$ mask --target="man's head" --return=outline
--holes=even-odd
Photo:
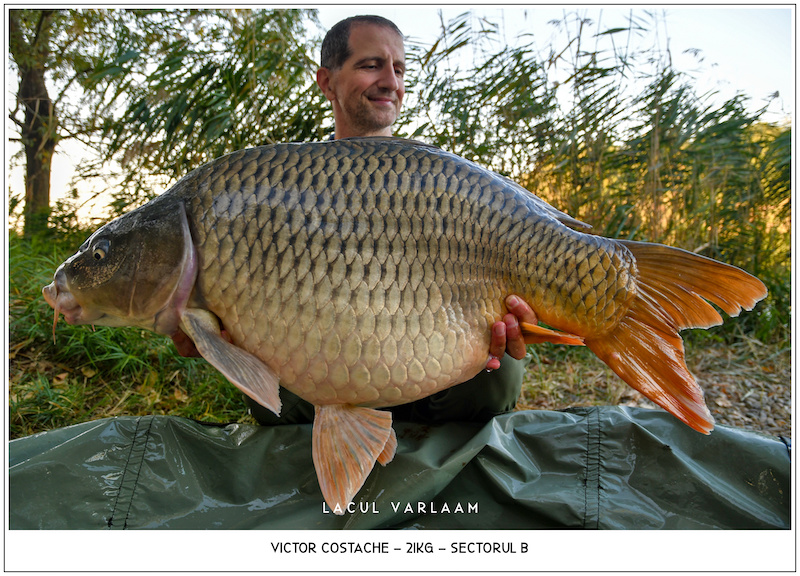
[[[405,54],[402,34],[392,22],[377,16],[356,16],[337,23],[327,34],[322,44],[321,67],[317,73],[317,83],[333,106],[336,137],[379,135],[391,135],[391,127],[399,114],[404,93]]]

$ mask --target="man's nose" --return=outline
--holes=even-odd
[[[380,87],[386,89],[395,91],[399,89],[401,85],[401,81],[396,74],[393,66],[385,66],[381,71],[380,77],[378,82]]]

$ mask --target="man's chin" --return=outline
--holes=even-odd
[[[387,129],[391,132],[391,127],[394,123],[396,119],[396,115],[388,115],[384,116],[373,116],[361,123],[360,130],[366,133],[377,133]]]
[[[395,102],[391,101],[369,100],[368,108],[372,116],[385,120],[390,119],[394,121],[399,113],[399,108]]]

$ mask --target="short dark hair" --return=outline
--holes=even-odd
[[[372,15],[363,15],[350,17],[339,22],[330,29],[324,38],[321,49],[321,67],[333,70],[341,68],[351,54],[349,43],[350,31],[353,24],[372,24],[388,28],[394,31],[404,40],[403,34],[393,22],[383,17]]]

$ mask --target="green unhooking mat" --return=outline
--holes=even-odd
[[[214,426],[174,417],[121,417],[95,421],[15,440],[9,444],[9,524],[11,529],[366,529],[378,528],[471,529],[603,528],[608,529],[790,529],[790,457],[787,445],[779,440],[719,425],[709,437],[698,434],[661,411],[604,407],[568,410],[518,412],[496,417],[486,424],[464,423],[426,425],[395,422],[399,446],[394,460],[384,468],[377,464],[347,513],[338,517],[325,508],[311,460],[311,425],[257,426],[236,424]]]

